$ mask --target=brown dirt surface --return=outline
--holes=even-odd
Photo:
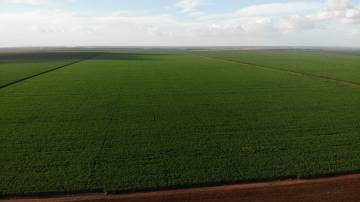
[[[47,198],[17,198],[1,200],[3,202],[119,202],[184,202],[198,202],[202,201],[211,202],[232,202],[240,201],[263,202],[342,202],[355,202],[360,201],[360,174],[349,175],[336,177],[318,179],[278,181],[258,183],[248,184],[228,185],[224,186],[196,188],[142,193],[137,193],[117,195],[93,194],[85,194],[62,196]]]

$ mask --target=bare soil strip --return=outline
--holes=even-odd
[[[352,81],[339,79],[327,76],[320,75],[303,72],[299,71],[291,70],[286,68],[278,67],[265,66],[257,64],[244,62],[239,61],[235,60],[222,58],[220,57],[209,56],[199,55],[195,55],[197,56],[208,59],[216,60],[226,62],[226,63],[241,64],[264,69],[281,72],[284,72],[300,76],[304,76],[308,77],[313,78],[330,81],[333,81],[341,84],[350,86],[360,88],[360,83]]]
[[[73,65],[77,63],[78,63],[94,58],[98,56],[98,54],[95,55],[87,58],[85,58],[68,63],[45,71],[29,76],[13,81],[0,86],[0,90],[4,88],[8,87],[21,82],[31,79],[35,77],[40,76],[59,69]]]
[[[351,202],[360,201],[360,174],[355,174],[343,176],[317,179],[277,181],[248,184],[230,185],[224,186],[174,190],[170,191],[165,191],[142,193],[138,193],[118,195],[92,194],[84,194],[54,197],[50,198],[17,198],[1,200],[3,202],[115,202],[119,201],[124,202],[183,202],[181,201],[194,202],[205,201],[216,202],[251,201],[258,202],[262,201],[267,202],[286,202],[290,201],[294,202],[319,201],[333,202],[342,201]]]

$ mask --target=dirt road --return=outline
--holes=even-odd
[[[281,181],[247,184],[231,185],[215,187],[209,187],[156,192],[127,194],[121,195],[89,194],[64,196],[49,198],[24,198],[0,200],[3,202],[79,202],[115,202],[119,201],[124,202],[184,202],[197,202],[201,201],[218,202],[248,201],[255,202],[307,202],[312,201],[316,202],[321,201],[332,202],[351,202],[360,201],[360,174],[320,179],[304,180],[295,180]]]

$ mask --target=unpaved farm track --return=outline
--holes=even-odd
[[[329,178],[305,180],[297,180],[279,181],[259,183],[222,186],[187,189],[168,191],[164,191],[144,193],[139,193],[119,195],[91,194],[63,196],[48,198],[25,198],[1,200],[3,202],[80,202],[167,202],[197,202],[201,201],[218,202],[248,201],[255,202],[308,202],[312,201],[317,202],[355,202],[360,201],[360,174],[349,175]]]

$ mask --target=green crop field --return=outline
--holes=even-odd
[[[214,56],[238,61],[271,67],[281,67],[293,70],[337,78],[356,82],[360,83],[360,54],[356,52],[348,53],[347,52],[341,53],[332,52],[328,53],[321,52],[292,50],[293,51],[285,50],[257,50],[255,51],[226,51],[205,53],[204,55]]]
[[[20,53],[16,54],[12,53],[0,53],[0,87],[12,84],[12,83],[20,80],[37,74],[43,72],[48,71],[57,67],[72,63],[90,56],[94,55],[94,53],[55,53],[57,52],[50,53],[44,52],[46,53]]]
[[[51,57],[47,54],[39,54],[35,57],[18,58],[12,54],[0,58],[0,85],[41,73],[46,70],[82,59],[80,62],[0,88],[0,196],[28,194],[90,192],[118,192],[212,185],[285,178],[312,177],[360,171],[360,87],[334,81],[260,68],[256,65],[278,67],[360,83],[360,55],[322,52],[321,51],[266,51],[162,52],[158,51],[120,52],[105,52],[91,58],[88,53],[52,53],[60,57]],[[234,60],[240,63],[231,63],[224,60]],[[256,64],[251,66],[240,62]]]

